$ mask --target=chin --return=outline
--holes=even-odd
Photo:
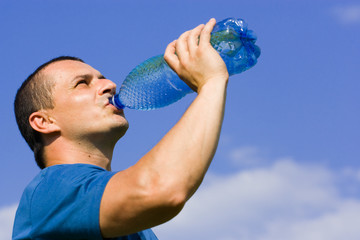
[[[125,120],[125,122],[124,122],[119,126],[118,126],[110,131],[112,132],[112,133],[117,136],[118,140],[119,139],[124,136],[127,131],[129,127],[129,123]]]

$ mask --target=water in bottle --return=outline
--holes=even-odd
[[[114,95],[109,101],[118,108],[122,108],[127,107],[132,109],[145,110],[157,109],[173,103],[177,101],[193,91],[177,75],[167,64],[162,55],[158,55],[147,60],[137,66],[131,71],[122,84],[118,94]],[[257,38],[254,32],[248,29],[244,20],[232,18],[228,18],[219,22],[215,25],[211,34],[210,44],[218,51],[225,63],[230,76],[247,70],[255,65],[260,54],[260,48],[255,43]]]

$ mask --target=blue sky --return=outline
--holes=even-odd
[[[25,78],[43,62],[61,55],[70,55],[82,58],[119,85],[133,67],[149,57],[163,53],[167,44],[184,32],[213,17],[219,20],[229,17],[243,18],[256,33],[262,53],[256,66],[248,71],[230,78],[224,123],[218,150],[203,185],[178,217],[154,230],[161,239],[183,239],[190,235],[203,239],[261,239],[265,240],[286,239],[359,239],[360,205],[360,113],[360,66],[360,5],[357,1],[339,0],[285,0],[223,1],[203,0],[163,1],[77,0],[46,1],[2,0],[0,4],[0,69],[3,87],[0,103],[1,111],[1,148],[0,157],[3,164],[0,176],[0,240],[9,239],[15,209],[25,186],[38,172],[30,150],[18,132],[13,113],[13,100],[17,89]],[[131,165],[151,148],[178,120],[195,95],[191,94],[179,102],[163,109],[146,112],[131,110],[125,111],[131,126],[128,133],[117,145],[113,161],[113,170],[121,170]]]

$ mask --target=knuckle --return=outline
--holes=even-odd
[[[182,67],[182,68],[187,69],[188,69],[189,65],[188,61],[187,61],[183,59],[182,60],[181,58],[180,63]]]
[[[179,39],[182,38],[180,39],[185,38],[186,38],[190,32],[191,31],[188,31],[184,32],[184,33],[180,35]]]

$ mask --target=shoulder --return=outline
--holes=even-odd
[[[56,232],[59,234],[64,234],[72,232],[76,235],[82,236],[85,233],[90,233],[96,236],[100,236],[99,225],[98,220],[100,203],[103,192],[108,181],[115,173],[107,171],[97,166],[85,164],[72,164],[70,165],[58,165],[46,168],[39,173],[30,183],[25,190],[19,205],[15,222],[14,234],[23,234],[25,232],[38,235]]]
[[[86,193],[92,193],[96,194],[104,189],[108,181],[115,173],[107,171],[97,166],[86,164],[66,164],[62,165],[56,165],[43,170],[34,180],[33,182],[29,184],[30,191],[32,191],[32,201],[40,201],[44,198],[56,197],[58,200],[67,197],[80,197]]]
[[[84,193],[90,191],[94,192],[103,191],[107,183],[114,174],[114,172],[110,172],[104,169],[94,165],[84,164],[65,164],[63,165],[57,165],[43,169],[27,186],[24,190],[19,206],[26,206],[26,210],[30,210],[33,205],[37,206],[41,203],[43,209],[44,206],[42,202],[47,203],[74,195],[78,196],[77,192],[81,191]]]
[[[56,180],[56,184],[63,183],[73,184],[82,183],[87,181],[91,181],[96,179],[104,181],[109,180],[106,178],[109,178],[115,174],[95,165],[85,164],[65,164],[61,165],[57,165],[47,168],[42,171],[43,183],[50,183],[54,180]]]
[[[106,184],[109,180],[115,173],[114,172],[110,172],[100,167],[94,165],[86,164],[64,164],[62,165],[57,165],[46,168],[41,171],[28,185],[24,190],[24,194],[28,195],[32,195],[39,191],[43,188],[51,190],[55,190],[62,189],[67,190],[63,187],[78,187],[84,184],[88,184],[92,183],[98,185]]]

